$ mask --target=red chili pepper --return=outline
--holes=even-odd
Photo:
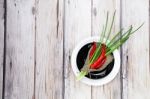
[[[96,49],[96,42],[93,42],[92,49],[91,49],[89,54],[89,58],[90,60],[93,55]]]
[[[106,61],[106,56],[104,56],[104,57],[100,63],[101,64],[99,64],[95,67],[91,69],[97,69],[101,67]]]
[[[91,65],[91,69],[97,69],[101,67],[105,62],[106,60],[106,55],[105,57],[106,51],[106,45],[102,44],[102,46],[101,51],[102,49],[101,54],[97,60]]]

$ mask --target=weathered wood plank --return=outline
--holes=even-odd
[[[82,40],[90,36],[91,34],[91,0],[65,0],[65,37],[64,35],[65,41],[65,59],[64,57],[65,63],[65,68],[64,66],[65,72],[65,95],[64,99],[91,99],[91,87],[84,84],[79,81],[80,82],[77,82],[74,74],[72,70],[70,60],[72,52],[76,44],[80,42]]]
[[[2,95],[3,85],[3,57],[4,53],[3,55],[4,51],[4,6],[3,8],[4,4],[4,0],[0,0],[0,98],[2,99]]]
[[[133,26],[137,27],[144,22],[145,22],[144,26],[135,34],[130,39],[124,46],[123,49],[123,54],[122,58],[123,62],[123,69],[122,67],[123,75],[123,99],[150,99],[150,73],[149,54],[150,56],[149,49],[149,0],[123,0],[122,3],[122,10],[123,8],[122,15],[122,26],[125,27],[130,25],[133,24]]]
[[[63,22],[63,0],[38,0],[40,1],[36,2],[36,37],[36,69],[35,80],[36,78],[35,85],[35,99],[62,99],[63,97]]]
[[[33,14],[32,13],[32,7],[34,6],[35,0],[7,0],[7,24],[6,43],[6,62],[5,89],[5,99],[31,99],[33,98],[34,88],[34,46],[35,24],[35,19]]]
[[[117,32],[119,30],[120,26],[120,0],[93,0],[92,9],[92,35],[96,35],[99,36],[102,30],[102,28],[105,23],[107,12],[108,10],[109,12],[109,25],[110,27],[110,22],[111,22],[114,11],[116,10],[116,15],[115,22],[112,33],[113,34]],[[97,87],[92,87],[92,99],[120,99],[121,97],[121,90],[120,77],[120,73],[118,73],[118,74],[114,80],[107,84],[103,86]],[[112,36],[114,35],[110,35]]]

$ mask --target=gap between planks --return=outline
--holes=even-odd
[[[7,23],[6,25],[7,21],[7,0],[4,0],[4,5],[3,3],[4,11],[4,43],[3,56],[3,80],[2,93],[2,99],[6,98],[5,97],[5,81],[6,67],[6,47],[7,41],[6,43],[7,39],[6,41],[7,27]]]

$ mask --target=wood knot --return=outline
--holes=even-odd
[[[93,13],[95,17],[97,15],[97,11],[95,7],[93,10]]]
[[[32,14],[35,15],[36,13],[37,12],[35,7],[32,7]]]

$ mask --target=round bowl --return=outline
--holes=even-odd
[[[98,86],[106,84],[115,78],[115,77],[119,71],[120,67],[120,54],[117,48],[113,53],[114,59],[114,64],[113,68],[110,73],[106,76],[102,78],[98,79],[91,79],[87,77],[83,77],[80,81],[84,83],[89,85]],[[83,46],[89,43],[93,42],[97,42],[99,41],[99,37],[90,37],[80,42],[75,48],[72,53],[71,60],[71,65],[74,73],[76,77],[77,77],[80,72],[78,68],[76,60],[77,58],[78,53]]]

